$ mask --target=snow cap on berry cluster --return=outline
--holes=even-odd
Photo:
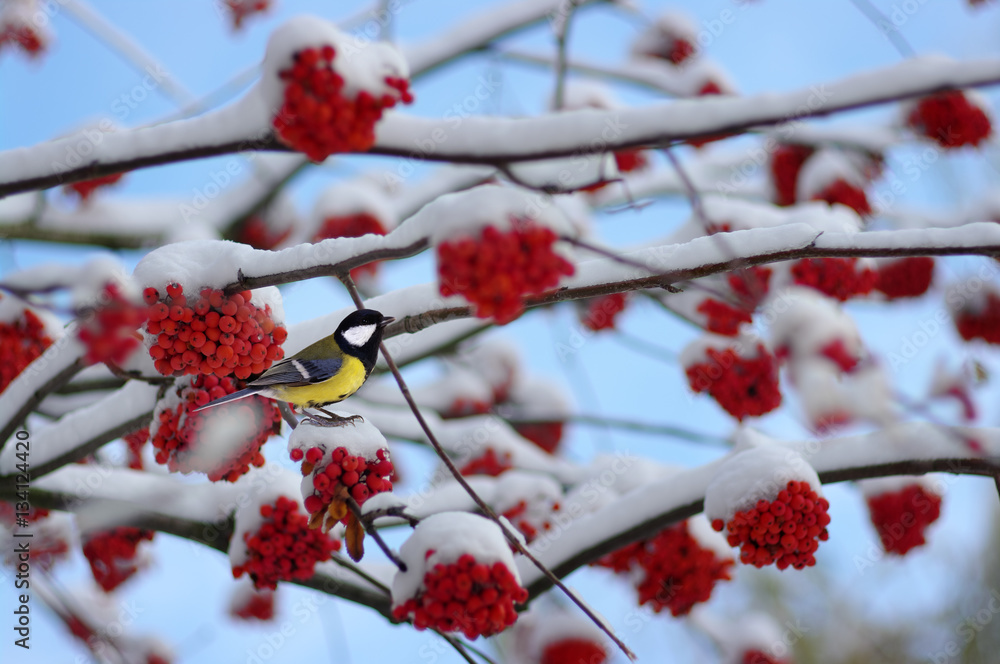
[[[856,482],[863,495],[867,498],[878,496],[887,493],[893,493],[898,492],[910,486],[917,486],[930,494],[941,495],[942,491],[946,485],[933,477],[928,475],[912,476],[904,476],[900,475],[860,480]]]
[[[398,571],[393,580],[391,591],[393,607],[399,606],[417,595],[423,586],[425,574],[439,564],[446,565],[455,563],[464,554],[471,554],[477,562],[488,565],[499,562],[509,570],[519,586],[521,582],[508,542],[499,527],[487,518],[464,512],[442,512],[422,519],[399,550],[399,556],[406,566],[406,572]]]
[[[822,148],[807,160],[799,173],[797,193],[800,200],[818,199],[833,184],[839,180],[856,189],[863,192],[875,173],[876,167],[871,158],[856,152],[849,152],[833,148]]]
[[[249,576],[244,576],[236,580],[229,599],[228,612],[230,616],[243,618],[252,617],[262,620],[269,619],[261,615],[262,611],[265,615],[269,613],[273,618],[275,595],[277,591],[269,588],[257,589]]]
[[[49,311],[32,307],[25,301],[15,296],[0,293],[0,325],[15,325],[24,321],[27,311],[43,326],[40,333],[54,340],[62,336],[63,328],[63,323]]]
[[[516,220],[527,221],[551,229],[558,236],[575,236],[573,227],[562,210],[544,197],[522,188],[488,184],[439,197],[424,207],[407,221],[407,225],[419,224],[429,236],[431,244],[435,245],[464,236],[476,236],[487,227],[492,227],[501,232],[512,230]],[[567,260],[572,256],[566,248],[556,245]]]
[[[505,512],[517,506],[521,502],[530,505],[547,501],[557,501],[563,497],[562,485],[550,476],[543,473],[511,470],[496,478],[494,492],[489,502],[492,508],[499,513]]]
[[[395,228],[398,222],[395,209],[382,189],[375,182],[362,178],[357,178],[350,181],[333,184],[322,191],[315,201],[310,224],[303,230],[309,238],[320,230],[325,220],[332,217],[343,217],[360,214],[369,214],[379,222],[386,233]]]
[[[896,400],[893,393],[892,384],[882,366],[874,361],[861,364],[849,374],[844,374],[824,359],[806,359],[788,366],[790,380],[798,394],[802,407],[815,430],[822,434],[840,425],[865,421],[884,426],[892,425],[898,418]]]
[[[705,607],[698,607],[691,614],[691,620],[699,630],[711,637],[719,646],[723,654],[722,663],[727,664],[746,664],[745,653],[756,652],[772,658],[770,661],[778,663],[785,661],[776,652],[787,653],[787,636],[782,627],[770,615],[760,612],[743,612],[735,619],[723,619],[711,613]],[[759,661],[751,659],[750,664],[763,664],[766,660]]]
[[[703,202],[705,217],[716,224],[723,224],[731,231],[747,230],[758,228],[771,228],[784,225],[801,223],[806,224],[821,232],[856,233],[862,229],[863,223],[856,213],[845,207],[832,207],[819,202],[805,202],[792,208],[781,208],[768,203],[736,199],[713,194],[704,197]],[[692,224],[700,231],[692,236],[704,235],[704,225],[698,215],[693,215],[687,223]]]
[[[593,648],[586,651],[589,656],[582,660],[581,664],[601,664],[605,659],[591,659],[602,651],[607,655],[604,635],[600,628],[590,619],[562,608],[553,601],[542,602],[548,596],[543,596],[531,604],[530,608],[521,614],[511,633],[512,650],[516,661],[526,664],[558,664],[559,660],[546,660],[544,656],[547,649],[558,643],[572,641],[593,644]]]
[[[458,364],[478,373],[490,386],[494,393],[494,401],[499,402],[505,401],[510,392],[512,385],[516,383],[522,371],[520,353],[515,345],[499,338],[494,338],[487,341],[461,347],[456,358]]]
[[[494,391],[488,382],[478,373],[461,366],[454,366],[449,368],[446,374],[435,381],[412,388],[413,398],[419,405],[430,408],[446,416],[455,416],[488,412],[494,402]]]
[[[704,334],[689,343],[682,351],[679,357],[680,365],[686,369],[706,361],[706,351],[710,350],[723,351],[733,348],[739,349],[739,356],[746,358],[758,357],[758,345],[762,345],[766,351],[770,352],[770,347],[766,340],[753,334],[751,330],[746,330],[738,336],[726,336],[709,333]]]
[[[604,85],[593,81],[576,80],[566,83],[563,98],[563,110],[598,109],[611,110],[622,107],[615,97],[611,89]]]
[[[928,399],[956,399],[961,405],[963,418],[967,421],[973,421],[979,416],[973,391],[975,382],[972,373],[975,369],[966,364],[957,369],[951,369],[942,359],[936,363],[928,391]]]
[[[162,290],[166,284],[179,284],[187,295],[195,295],[205,288],[220,289],[232,284],[241,267],[254,263],[255,250],[241,243],[218,240],[194,240],[166,245],[149,252],[141,259],[133,272],[133,278],[141,289],[150,287]],[[280,291],[275,287],[269,286],[253,290],[251,302],[258,308],[270,307],[270,317],[277,326],[285,323]]]
[[[301,15],[289,19],[272,33],[267,44],[263,66],[261,89],[265,100],[271,109],[277,109],[283,102],[285,85],[278,73],[292,65],[295,53],[310,47],[333,46],[337,54],[332,63],[333,70],[344,79],[344,92],[351,96],[365,90],[376,98],[386,95],[396,96],[399,91],[387,84],[385,78],[409,78],[409,67],[397,48],[385,41],[369,42],[359,49],[351,36],[343,32],[332,23],[320,17]]]
[[[248,533],[257,533],[266,520],[259,510],[264,505],[273,505],[279,497],[285,497],[297,503],[301,512],[307,514],[302,504],[299,479],[295,473],[289,470],[268,467],[267,471],[254,471],[240,478],[234,485],[235,494],[246,498],[238,502],[234,518],[235,526],[228,550],[228,557],[233,568],[244,565],[248,561],[249,557],[244,535]]]
[[[370,461],[377,461],[379,450],[388,450],[386,439],[376,427],[367,421],[356,421],[345,426],[337,427],[316,426],[308,420],[302,420],[289,436],[288,443],[288,451],[299,450],[303,454],[313,447],[319,447],[326,454],[336,448],[344,447],[348,454],[362,457]],[[351,413],[336,410],[330,411],[343,417],[351,417]]]
[[[517,417],[521,419],[545,421],[562,421],[571,414],[572,410],[568,396],[560,384],[548,378],[540,376],[525,376],[514,383],[509,396],[509,402],[516,410]]]
[[[36,57],[46,50],[52,39],[52,32],[47,28],[49,21],[48,7],[43,11],[38,0],[9,0],[0,5],[0,51],[6,43],[18,46],[30,57]],[[44,21],[37,20],[37,16],[45,17]]]
[[[663,13],[635,39],[631,47],[632,57],[645,58],[656,57],[678,64],[682,63],[694,53],[698,43],[698,27],[689,16],[674,10]],[[685,42],[686,46],[680,42]]]
[[[813,289],[799,286],[790,286],[773,294],[763,305],[764,310],[774,312],[770,326],[771,345],[779,355],[793,364],[808,360],[822,361],[841,371],[851,371],[859,361],[865,357],[866,352],[855,322],[836,302]]]
[[[760,499],[770,501],[792,481],[805,482],[822,497],[822,485],[816,472],[803,456],[796,451],[776,445],[771,439],[751,429],[743,429],[737,436],[737,444],[732,453],[721,461],[715,474],[706,489],[704,512],[709,521],[730,519],[735,513],[753,508]]]

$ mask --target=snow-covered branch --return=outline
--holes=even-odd
[[[528,119],[470,117],[457,126],[450,120],[417,118],[390,112],[377,128],[377,142],[369,153],[459,163],[498,165],[521,161],[557,158],[594,152],[593,138],[602,137],[602,152],[641,146],[661,146],[693,138],[740,132],[755,127],[775,125],[794,119],[823,115],[922,96],[944,89],[1000,84],[1000,59],[957,62],[939,57],[922,57],[892,66],[794,92],[743,97],[708,97],[612,111],[590,110],[571,111],[572,123],[561,112]],[[272,135],[262,100],[253,92],[232,106],[195,118],[156,126],[111,133],[89,147],[87,163],[66,159],[81,137],[77,136],[0,153],[0,196],[156,165],[244,151],[285,149]],[[433,145],[432,151],[419,147]]]

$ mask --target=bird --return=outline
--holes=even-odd
[[[321,412],[327,417],[319,418],[310,414],[307,419],[322,426],[341,426],[362,418],[357,415],[343,417],[323,409],[327,405],[339,402],[354,394],[366,381],[374,368],[386,325],[396,320],[372,309],[360,309],[345,317],[334,333],[308,346],[296,354],[277,363],[241,390],[207,403],[195,412],[255,395],[289,403],[302,409],[313,409]]]

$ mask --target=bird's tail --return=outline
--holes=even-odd
[[[212,401],[200,407],[191,412],[196,412],[248,397],[259,393],[260,392],[259,388],[246,388]]]

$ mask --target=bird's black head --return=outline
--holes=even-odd
[[[384,316],[378,311],[367,309],[362,309],[349,314],[340,324],[335,334],[336,341],[344,352],[359,358],[369,371],[374,367],[378,352],[378,347],[382,339],[385,327],[395,319]]]

